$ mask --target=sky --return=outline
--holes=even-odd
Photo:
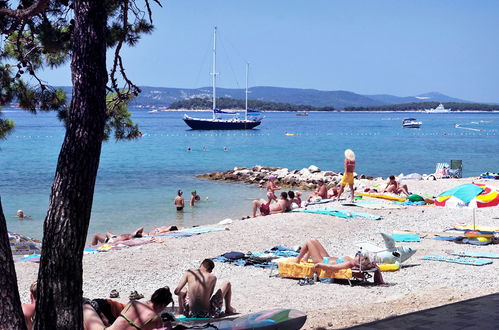
[[[327,90],[346,90],[362,94],[390,94],[400,96],[411,96],[434,91],[467,100],[479,102],[499,102],[499,0],[421,0],[415,1],[399,0],[162,0],[163,8],[153,5],[155,30],[152,35],[144,36],[137,46],[123,52],[128,75],[140,86],[195,88],[211,85],[211,54],[213,26],[218,26],[218,57],[219,86],[229,88],[245,88],[245,62],[250,62],[250,86],[270,86]],[[45,72],[43,76],[52,85],[70,85],[69,65],[64,68]]]

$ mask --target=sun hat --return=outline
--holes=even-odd
[[[344,153],[345,154],[345,158],[346,158],[352,161],[355,161],[355,153],[350,149],[346,149]]]

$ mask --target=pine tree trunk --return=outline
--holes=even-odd
[[[1,201],[0,198],[0,329],[26,329],[25,320],[22,312],[20,299],[17,282],[16,274],[7,232],[6,221],[3,212]]]
[[[72,56],[71,69],[72,73],[73,95],[66,133],[59,157],[50,199],[50,203],[44,225],[44,233],[38,281],[38,291],[35,324],[35,329],[83,329],[82,304],[82,259],[90,218],[95,184],[98,168],[106,118],[106,106],[105,101],[107,76],[106,65],[106,29],[107,19],[104,2],[92,0],[73,0],[75,22],[71,40]]]

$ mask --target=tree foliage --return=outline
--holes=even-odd
[[[248,100],[248,107],[255,110],[266,111],[296,111],[300,112],[307,111],[335,111],[334,107],[318,107],[307,105],[300,105],[267,101],[255,100]],[[194,110],[205,109],[211,109],[212,105],[212,98],[191,98],[172,103],[168,108],[175,109],[190,109]],[[222,109],[245,109],[245,101],[231,98],[217,98],[217,108]]]

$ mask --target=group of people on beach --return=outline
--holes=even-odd
[[[301,192],[287,191],[289,192],[281,192],[279,199],[275,196],[275,191],[282,189],[275,184],[276,176],[269,176],[267,188],[267,200],[263,199],[257,199],[252,202],[252,216],[255,217],[257,216],[257,211],[259,211],[260,215],[265,216],[271,214],[283,213],[290,211],[294,208],[299,208],[302,204],[301,196]]]
[[[148,301],[131,300],[126,305],[116,300],[99,298],[95,299],[82,298],[84,329],[89,330],[118,329],[122,330],[134,328],[144,330],[162,328],[171,329],[174,316],[164,310],[171,304],[174,311],[174,299],[168,286],[156,290]],[[215,264],[211,259],[204,259],[198,269],[191,269],[185,272],[173,293],[178,296],[178,312],[190,318],[215,318],[236,313],[235,308],[231,305],[232,293],[231,282],[224,281],[216,291],[217,277],[212,274]],[[30,303],[22,305],[27,328],[31,330],[34,322],[36,306],[37,281],[30,286]]]

